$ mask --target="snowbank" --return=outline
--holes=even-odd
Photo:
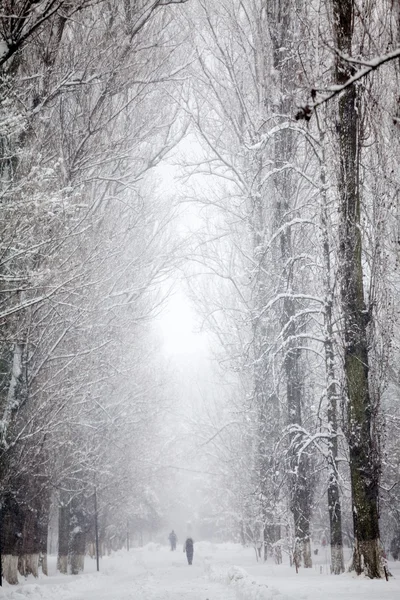
[[[161,550],[161,544],[152,542],[148,542],[143,548],[145,551],[156,552]]]
[[[205,560],[205,570],[206,574],[210,580],[227,584],[232,589],[233,587],[238,600],[293,600],[291,597],[281,594],[277,589],[263,583],[257,582],[248,574],[246,570],[238,566],[222,567],[211,565],[210,561]]]
[[[254,548],[244,548],[241,544],[229,542],[217,543],[206,541],[195,542],[195,552],[203,558],[210,557],[217,554],[229,553],[230,555],[237,554],[241,556],[245,553],[249,553],[253,558],[254,554]]]
[[[41,575],[38,579],[21,577],[19,585],[11,586],[5,582],[0,590],[0,600],[125,600],[129,599],[144,600],[169,600],[173,599],[214,600],[400,600],[400,562],[391,562],[389,566],[393,576],[387,581],[356,577],[353,572],[338,576],[329,574],[329,564],[317,563],[314,569],[300,569],[298,574],[288,563],[278,566],[270,562],[256,562],[253,549],[231,544],[218,544],[199,542],[195,549],[195,559],[192,567],[188,567],[185,555],[181,552],[171,552],[169,547],[151,543],[145,547],[117,552],[100,560],[100,572],[96,573],[96,560],[85,560],[85,573],[77,576],[63,575],[56,572],[57,556],[49,557],[49,577]],[[317,556],[321,560],[326,558]]]
[[[8,600],[56,600],[70,600],[79,596],[84,597],[99,585],[103,585],[107,578],[105,576],[93,575],[79,576],[73,577],[63,576],[66,582],[56,585],[48,585],[47,578],[43,577],[34,583],[29,582],[33,581],[33,577],[29,576],[26,581],[22,580],[19,586],[11,586],[3,581],[3,586],[0,590],[0,598]]]

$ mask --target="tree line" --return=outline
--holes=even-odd
[[[45,573],[49,520],[58,509],[58,567],[61,572],[81,572],[87,546],[94,541],[94,493],[98,492],[101,541],[103,547],[118,547],[128,525],[138,528],[154,527],[162,512],[150,484],[155,475],[155,453],[148,444],[167,402],[163,388],[164,376],[157,361],[157,341],[150,327],[150,319],[162,301],[162,287],[176,255],[171,238],[172,212],[148,175],[183,134],[184,126],[178,122],[181,36],[173,20],[173,2],[145,1],[48,0],[44,2],[4,0],[0,10],[0,71],[1,325],[1,534],[3,575],[10,584],[18,582],[18,573],[37,575],[39,556]]]
[[[332,573],[344,571],[343,531],[353,547],[352,568],[373,578],[388,575],[384,557],[399,527],[396,464],[397,407],[398,251],[398,65],[399,13],[395,3],[299,2],[223,1],[217,4],[200,0],[193,7],[187,22],[196,29],[193,99],[187,106],[201,153],[185,162],[193,183],[190,197],[200,206],[204,221],[191,252],[192,265],[187,272],[188,284],[205,322],[221,342],[220,361],[238,378],[224,426],[211,428],[209,440],[221,457],[234,444],[232,467],[221,469],[221,485],[226,491],[235,479],[237,491],[230,504],[233,526],[279,563],[284,547],[296,568],[312,566],[311,536],[319,512],[325,515],[317,526],[330,540]],[[320,494],[326,494],[326,510],[321,510]]]
[[[80,572],[86,547],[93,542],[93,499],[95,490],[102,492],[101,538],[110,546],[123,544],[127,522],[158,521],[155,448],[145,442],[156,435],[165,404],[164,374],[149,321],[162,305],[170,275],[185,253],[188,287],[210,331],[218,337],[219,359],[235,389],[223,411],[223,424],[210,421],[208,441],[220,471],[215,501],[224,507],[225,527],[262,546],[265,558],[272,552],[279,563],[285,548],[296,568],[312,566],[311,535],[318,511],[329,525],[332,573],[344,571],[343,531],[353,543],[353,568],[372,577],[384,576],[383,542],[387,547],[391,530],[399,531],[397,415],[398,374],[398,140],[399,12],[396,3],[283,0],[123,0],[3,0],[0,15],[0,170],[1,178],[0,319],[1,501],[3,572],[10,584],[18,581],[18,572],[37,574],[39,556],[46,556],[49,519],[56,505],[59,517],[59,571]],[[185,152],[181,160],[187,188],[175,203],[156,190],[151,173],[183,139],[193,142],[194,153]],[[196,203],[203,222],[198,234],[185,241],[173,233],[173,221],[182,202]],[[317,494],[326,494],[325,513]]]

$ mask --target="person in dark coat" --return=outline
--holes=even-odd
[[[185,542],[183,549],[183,550],[186,554],[187,559],[189,565],[192,565],[194,550],[194,543],[192,538],[188,537]]]

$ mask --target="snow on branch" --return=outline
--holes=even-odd
[[[272,139],[278,134],[283,131],[290,129],[292,132],[297,133],[304,137],[310,145],[313,151],[319,160],[321,160],[318,150],[320,143],[309,131],[304,128],[297,126],[292,118],[287,118],[290,119],[280,123],[261,135],[259,141],[253,144],[246,144],[246,148],[249,150],[258,151],[263,150]]]
[[[291,424],[286,429],[286,434],[292,437],[290,448],[296,451],[299,463],[302,455],[311,445],[314,445],[321,455],[327,458],[329,454],[329,450],[325,450],[319,442],[322,441],[328,441],[337,436],[330,431],[312,433],[308,431],[303,427],[297,424]]]
[[[300,300],[307,300],[318,303],[322,305],[324,304],[324,299],[320,297],[315,296],[308,294],[294,293],[284,292],[278,294],[268,302],[261,312],[260,315],[267,313],[275,304],[281,300],[287,299]]]
[[[304,120],[309,121],[314,111],[320,106],[328,102],[336,96],[340,94],[346,89],[350,87],[368,75],[373,71],[376,70],[384,64],[400,57],[400,47],[387,54],[377,57],[370,61],[360,61],[338,53],[341,58],[349,63],[363,66],[343,84],[339,85],[333,85],[323,90],[311,89],[311,95],[315,102],[301,106],[295,116],[295,120]],[[317,101],[315,99],[318,92],[322,92],[327,95]]]

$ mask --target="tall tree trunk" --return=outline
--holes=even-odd
[[[58,554],[57,567],[60,572],[64,574],[68,574],[68,559],[69,549],[70,527],[70,506],[68,502],[64,503],[60,502],[59,509],[58,532]]]
[[[273,336],[271,315],[261,316],[264,308],[268,301],[270,284],[266,262],[265,240],[266,220],[266,205],[261,182],[263,170],[263,161],[259,156],[256,163],[257,167],[258,192],[251,200],[251,206],[253,238],[253,260],[258,269],[257,279],[255,283],[253,325],[254,377],[254,393],[257,409],[258,451],[257,463],[258,469],[258,480],[262,529],[263,559],[267,560],[269,549],[271,552],[280,537],[279,525],[275,524],[277,488],[275,478],[275,464],[274,449],[278,439],[279,424],[281,420],[279,400],[273,389],[271,378],[270,356],[266,349],[268,342]]]
[[[31,574],[35,577],[38,577],[39,553],[39,544],[38,521],[39,517],[38,512],[32,505],[25,504],[23,512],[23,520],[24,518],[22,537],[22,546],[20,556],[19,554],[18,568],[21,575],[26,576]]]
[[[305,451],[298,456],[295,440],[296,433],[290,435],[290,442],[291,446],[290,453],[290,508],[293,513],[295,538],[294,559],[295,564],[298,568],[302,561],[306,568],[312,568],[310,523],[311,515],[312,481],[310,459]],[[300,350],[291,345],[286,351],[285,368],[287,383],[288,419],[289,424],[298,425],[302,424],[301,408],[302,404],[302,376],[300,360]],[[286,327],[288,336],[292,337],[295,333],[294,320],[292,320],[291,325]],[[294,310],[290,309],[289,315],[295,315]],[[287,320],[285,326],[289,325]]]
[[[327,399],[328,403],[327,418],[330,431],[330,438],[328,444],[328,466],[329,474],[327,495],[328,497],[328,507],[330,527],[331,567],[331,572],[335,574],[341,574],[344,570],[341,509],[339,485],[338,482],[338,436],[337,413],[337,387],[335,382],[334,361],[332,317],[332,305],[330,300],[328,299],[325,309],[325,325],[326,329],[325,352],[325,356],[327,379]]]
[[[283,269],[282,279],[284,283],[286,296],[283,302],[281,317],[285,353],[284,368],[286,379],[288,425],[302,426],[303,386],[302,363],[302,353],[296,340],[296,335],[301,327],[296,318],[296,300],[292,297],[294,279],[292,259],[292,225],[282,226],[292,218],[291,213],[295,189],[290,172],[285,168],[295,159],[295,146],[293,133],[288,127],[274,135],[275,146],[274,166],[278,173],[274,176],[275,200],[275,215],[276,229],[282,231],[279,235],[280,249],[280,258]],[[280,99],[275,109],[278,121],[293,113],[293,89],[295,73],[294,28],[294,15],[298,7],[286,0],[267,0],[267,10],[273,54],[273,65],[276,76],[276,95]],[[308,568],[312,567],[310,532],[312,485],[310,474],[310,459],[305,452],[299,457],[293,444],[295,435],[290,435],[290,506],[294,518],[295,540],[294,561],[298,567],[302,557],[304,566]]]
[[[18,558],[21,552],[22,530],[22,515],[18,504],[12,494],[6,494],[3,499],[2,514],[1,513],[2,523],[2,566],[4,579],[10,584],[18,584]]]
[[[331,569],[332,574],[341,574],[344,570],[341,506],[338,478],[338,429],[337,408],[338,394],[335,373],[335,357],[333,341],[333,300],[331,254],[329,239],[328,216],[328,200],[326,190],[327,179],[326,174],[325,139],[325,133],[322,129],[317,115],[317,122],[320,135],[321,152],[320,175],[321,187],[320,191],[321,201],[321,225],[323,250],[324,292],[325,304],[324,311],[325,333],[325,362],[326,368],[327,418],[331,436],[328,443],[328,507],[330,527]]]
[[[349,449],[355,543],[354,548],[354,568],[359,575],[363,572],[372,578],[382,577],[383,572],[380,551],[378,501],[380,466],[377,459],[376,442],[373,437],[373,410],[369,387],[367,330],[368,316],[364,300],[362,253],[362,239],[360,225],[360,205],[359,174],[361,113],[361,91],[354,85],[342,92],[338,100],[339,116],[338,124],[339,130],[338,142],[340,159],[339,176],[339,254],[341,273],[341,300],[344,323],[344,364],[348,401],[348,415],[347,434]],[[351,56],[355,11],[355,0],[333,0],[334,30],[336,46],[342,56]],[[336,59],[335,75],[337,84],[343,84],[353,73],[353,67],[338,55]]]
[[[44,575],[48,575],[48,566],[47,555],[48,537],[50,513],[51,501],[51,496],[48,489],[43,489],[41,497],[41,503],[39,507],[38,530],[38,547],[41,558],[42,572]]]
[[[23,344],[16,342],[13,349],[13,357],[10,372],[10,379],[9,381],[7,395],[2,407],[2,426],[0,432],[0,442],[3,448],[6,448],[8,444],[7,437],[8,432],[12,419],[13,414],[15,414],[20,401],[22,382],[23,371],[24,367],[23,362]]]
[[[84,570],[84,561],[86,545],[86,534],[87,526],[85,513],[81,505],[74,502],[71,508],[71,522],[70,545],[70,554],[71,574],[78,574]]]

